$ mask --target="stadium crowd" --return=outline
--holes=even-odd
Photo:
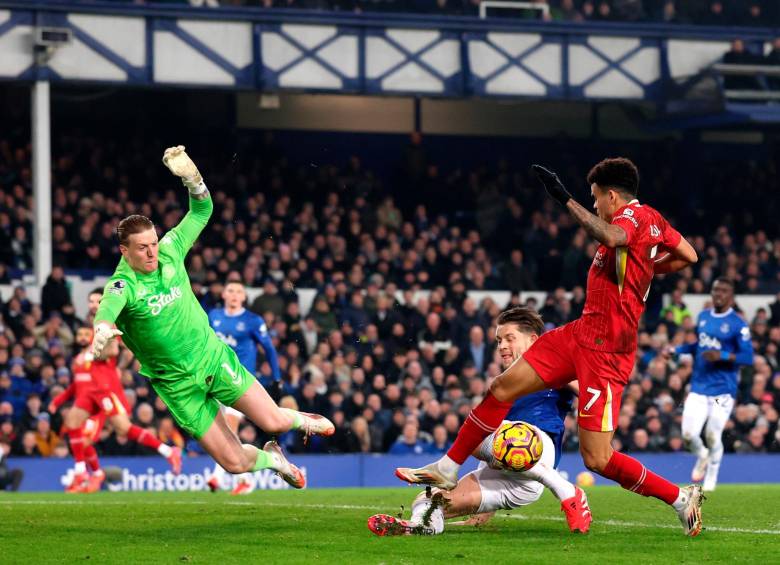
[[[777,3],[765,0],[529,0],[535,4],[548,4],[550,13],[543,18],[551,21],[642,22],[656,22],[731,26],[735,25],[765,27],[777,25],[780,19]],[[481,0],[111,0],[116,2],[140,4],[163,4],[202,7],[252,7],[343,11],[347,12],[420,13],[431,15],[478,15]],[[505,8],[500,10],[492,9],[489,16],[508,17],[540,18],[541,12]],[[75,0],[81,2],[90,0]]]
[[[189,274],[205,310],[220,307],[224,281],[237,279],[264,290],[248,307],[263,316],[272,332],[285,382],[283,404],[329,415],[337,425],[337,435],[305,447],[320,452],[440,452],[446,449],[473,403],[485,393],[487,380],[500,372],[492,342],[496,316],[507,304],[467,297],[470,290],[509,289],[516,304],[521,290],[548,290],[545,301],[536,305],[550,328],[576,318],[583,308],[584,282],[595,245],[547,200],[526,174],[501,161],[491,170],[441,172],[426,156],[422,139],[413,134],[398,173],[410,190],[391,191],[387,181],[363,167],[356,156],[345,165],[295,166],[267,132],[256,145],[253,158],[225,168],[230,159],[216,151],[200,151],[216,205],[212,221],[189,256]],[[0,441],[15,455],[65,456],[68,448],[60,437],[61,415],[44,411],[50,399],[69,383],[76,314],[63,268],[108,273],[116,265],[118,250],[113,231],[118,219],[130,213],[145,213],[166,231],[182,218],[184,192],[156,169],[156,144],[129,139],[132,150],[82,135],[56,138],[53,178],[53,239],[55,267],[43,288],[40,304],[31,302],[20,285],[3,305],[0,332]],[[740,293],[779,293],[780,238],[755,228],[778,204],[770,195],[775,176],[771,165],[746,171],[725,164],[702,176],[715,204],[723,206],[715,224],[708,210],[691,213],[690,202],[704,206],[691,184],[684,200],[676,200],[670,172],[662,171],[645,188],[655,201],[687,216],[680,224],[702,258],[693,270],[655,280],[642,330],[636,368],[626,392],[615,441],[617,447],[630,451],[681,451],[680,418],[690,366],[666,354],[667,345],[695,338],[694,320],[681,298],[685,292],[706,293],[713,278],[721,273],[735,279]],[[757,360],[743,372],[738,403],[724,437],[727,452],[780,451],[780,293],[777,300],[750,320]],[[31,265],[30,147],[11,136],[0,141],[0,282],[6,284]],[[135,420],[167,443],[193,447],[177,428],[127,352],[119,363]],[[750,184],[753,190],[744,197],[762,202],[754,217],[733,217],[717,195]],[[103,454],[136,454],[144,450],[108,430],[98,448]],[[317,294],[310,311],[302,311],[297,288],[316,288]],[[576,449],[575,420],[569,417],[566,449]],[[244,441],[259,441],[258,430],[246,423],[240,432]],[[586,166],[572,161],[561,170],[573,179]],[[281,439],[292,452],[304,449],[293,433]],[[661,308],[661,294],[671,293],[671,305]],[[257,367],[267,383],[268,364]]]

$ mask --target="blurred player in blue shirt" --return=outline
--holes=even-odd
[[[225,307],[211,310],[208,314],[209,322],[218,337],[235,351],[241,364],[252,373],[257,375],[257,345],[261,346],[271,369],[272,384],[276,386],[282,381],[278,361],[278,357],[265,323],[262,317],[245,309],[246,291],[242,282],[228,281],[225,286],[222,295]],[[240,476],[232,494],[247,494],[254,490],[254,482],[251,473]],[[230,429],[236,433],[244,416],[241,412],[229,407],[222,407]],[[225,474],[224,469],[217,464],[207,484],[212,491],[220,490]]]
[[[714,281],[711,292],[713,308],[702,311],[697,320],[697,341],[677,347],[675,352],[682,356],[691,355],[695,358],[689,392],[684,405],[682,428],[683,438],[689,448],[698,458],[692,473],[692,481],[698,482],[704,479],[703,488],[707,492],[715,489],[720,464],[723,452],[722,434],[733,408],[737,391],[739,366],[753,364],[753,352],[749,325],[733,310],[734,284],[729,278],[719,277]],[[706,448],[701,438],[701,433],[706,423]]]

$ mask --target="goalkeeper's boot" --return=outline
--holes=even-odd
[[[281,448],[275,441],[269,441],[263,446],[263,451],[270,453],[273,457],[275,462],[274,470],[283,480],[296,489],[300,489],[304,488],[306,484],[306,480],[300,469],[288,461]]]
[[[561,501],[561,509],[565,514],[569,529],[573,533],[587,533],[592,521],[592,517],[585,492],[580,487],[575,487],[575,495],[565,500]]]
[[[411,484],[417,484],[433,486],[447,490],[453,490],[457,485],[457,468],[451,473],[446,473],[440,469],[437,461],[420,468],[396,468],[395,475],[400,479]]]
[[[675,508],[686,535],[691,537],[695,537],[701,533],[703,527],[702,523],[701,506],[705,498],[703,494],[701,485],[694,484],[680,489],[681,493],[680,506]]]
[[[89,483],[89,475],[86,471],[78,474],[74,474],[71,484],[65,489],[65,493],[85,493]]]
[[[167,459],[168,463],[171,465],[172,471],[174,475],[180,475],[182,468],[182,453],[181,448],[177,447],[173,447],[170,455]]]
[[[378,536],[418,535],[435,535],[433,527],[416,524],[408,520],[404,520],[387,514],[378,514],[371,516],[368,520],[367,525],[370,531]]]
[[[691,478],[692,482],[697,483],[702,482],[705,476],[707,469],[709,461],[709,454],[703,456],[699,456],[693,469],[691,474]]]
[[[103,470],[99,469],[93,473],[90,477],[88,481],[87,486],[84,492],[92,493],[101,490],[102,485],[105,479],[105,474]]]
[[[304,433],[306,437],[313,435],[326,436],[332,436],[335,432],[335,425],[327,418],[318,414],[296,411],[288,409],[281,409],[282,411],[286,411],[289,413],[298,413],[303,419],[303,424],[300,430]]]

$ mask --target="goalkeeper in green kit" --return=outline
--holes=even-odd
[[[99,358],[108,341],[120,335],[141,364],[141,370],[180,426],[197,439],[214,460],[229,472],[238,474],[267,468],[275,471],[294,488],[304,488],[305,479],[300,470],[287,460],[276,442],[268,442],[262,450],[242,442],[229,428],[219,404],[236,408],[269,434],[280,434],[292,429],[299,430],[306,434],[332,435],[336,429],[329,420],[321,416],[278,407],[254,376],[241,365],[234,351],[220,340],[209,326],[208,319],[192,291],[184,259],[200,233],[207,224],[213,208],[212,200],[200,174],[182,145],[165,150],[163,162],[189,189],[189,211],[180,223],[159,240],[152,222],[144,216],[132,215],[122,220],[117,228],[122,258],[107,284],[95,318],[93,353]]]

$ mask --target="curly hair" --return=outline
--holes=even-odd
[[[616,190],[632,197],[636,197],[638,193],[639,181],[639,173],[637,167],[631,160],[621,157],[605,159],[595,165],[588,174],[587,179],[588,184],[596,184],[603,189],[611,189]]]

